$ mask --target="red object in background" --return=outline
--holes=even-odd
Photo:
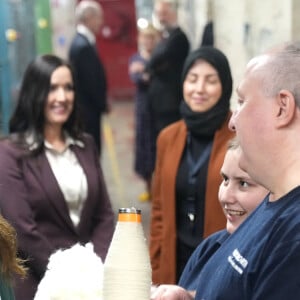
[[[128,63],[129,57],[137,51],[137,36],[136,21],[135,0],[98,0],[102,6],[104,13],[104,23],[101,30],[101,34],[97,38],[97,45],[99,52],[107,73],[108,85],[108,92],[110,99],[125,99],[132,98],[134,93],[134,87],[128,76]]]

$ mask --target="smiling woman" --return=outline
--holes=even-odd
[[[240,149],[237,140],[235,139],[230,142],[228,152],[227,150],[221,171],[221,175],[223,180],[219,188],[219,195],[218,193],[219,200],[227,220],[226,229],[231,235],[239,226],[259,204],[264,198],[268,192],[265,188],[258,184],[243,170],[239,167]]]
[[[223,208],[227,221],[226,229],[220,231],[210,236],[201,243],[198,246],[188,261],[177,286],[175,285],[162,285],[153,290],[151,299],[155,300],[164,299],[170,299],[175,300],[184,299],[191,300],[195,298],[195,291],[198,285],[198,279],[202,270],[205,266],[226,240],[236,230],[264,199],[268,192],[264,187],[258,184],[244,171],[239,166],[239,161],[241,153],[237,140],[233,139],[229,143],[228,147],[221,170],[221,174],[223,179],[219,189],[219,199],[220,203]],[[233,251],[232,255],[229,259],[234,267],[240,272],[241,268],[234,263],[237,261],[245,268],[247,261],[237,249]]]
[[[152,197],[152,210],[150,244],[150,252],[153,271],[153,280],[154,284],[167,283],[176,283],[188,259],[199,243],[207,236],[225,227],[226,221],[218,200],[218,188],[221,182],[220,169],[224,159],[228,140],[234,136],[227,126],[231,115],[230,108],[230,100],[232,89],[232,80],[230,68],[227,58],[220,50],[212,47],[202,47],[189,54],[185,61],[181,77],[182,81],[183,97],[180,108],[182,119],[170,125],[160,132],[157,141],[157,153],[151,193]]]
[[[192,111],[199,112],[204,112],[216,105],[220,98],[222,94],[222,84],[219,77],[217,70],[210,64],[204,60],[198,59],[188,72],[184,81],[183,85],[183,89],[185,97],[185,101],[191,109]]]
[[[74,81],[73,71],[69,64],[60,58],[52,55],[44,55],[36,58],[28,67],[24,76],[16,108],[10,122],[10,135],[0,142],[0,192],[1,196],[0,203],[1,212],[15,228],[17,233],[20,257],[26,260],[28,271],[27,277],[23,280],[17,277],[15,287],[16,300],[29,300],[33,299],[38,284],[46,270],[50,255],[59,249],[67,249],[78,242],[82,244],[91,242],[96,253],[104,260],[111,240],[114,228],[114,218],[111,206],[99,161],[99,155],[93,138],[81,130]]]
[[[73,81],[74,76],[71,68],[68,63],[57,57],[52,55],[45,55],[38,57],[30,64],[25,72],[20,93],[16,108],[10,120],[10,133],[16,133],[15,136],[21,144],[23,143],[28,144],[28,142],[34,143],[33,147],[36,153],[40,152],[44,146],[44,135],[48,134],[47,127],[49,127],[47,124],[52,122],[50,111],[56,111],[52,108],[54,107],[69,107],[65,112],[64,120],[59,121],[60,125],[56,127],[56,132],[55,136],[59,139],[63,140],[62,132],[65,131],[73,138],[78,138],[82,133],[81,123],[78,112],[77,103],[74,92]],[[20,131],[24,135],[19,135]]]
[[[50,86],[47,102],[45,108],[45,134],[52,127],[57,126],[59,130],[68,119],[73,109],[74,97],[74,89],[72,76],[69,68],[63,66],[56,69],[53,73],[51,77]]]

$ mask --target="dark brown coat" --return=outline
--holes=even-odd
[[[150,254],[153,274],[152,277],[154,284],[174,284],[176,280],[176,215],[175,188],[176,176],[182,154],[185,146],[187,134],[187,129],[185,123],[181,120],[171,125],[161,132],[157,142],[157,157],[152,190],[152,210],[150,234]],[[206,192],[204,220],[204,237],[205,237],[225,227],[226,220],[218,200],[218,191],[221,180],[220,171],[227,148],[227,142],[235,135],[228,128],[229,115],[226,121],[220,129],[215,133],[209,162]]]

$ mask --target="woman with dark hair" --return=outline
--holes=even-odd
[[[43,276],[51,254],[61,248],[68,248],[77,243],[93,242],[95,252],[104,260],[110,243],[114,228],[114,217],[99,161],[98,153],[93,138],[87,134],[82,132],[78,116],[76,94],[74,83],[74,74],[69,64],[63,60],[53,55],[44,55],[36,58],[28,67],[25,73],[15,111],[10,122],[10,135],[0,142],[0,208],[3,215],[15,228],[18,236],[19,253],[26,262],[28,269],[28,275],[24,281],[17,277],[15,292],[17,300],[29,300],[33,299],[37,286]]]
[[[228,123],[231,115],[230,108],[230,99],[232,91],[232,80],[230,68],[227,58],[220,50],[207,46],[198,49],[190,53],[185,61],[182,74],[183,99],[180,109],[182,120],[174,123],[165,128],[160,134],[157,141],[157,153],[152,190],[152,213],[150,235],[150,252],[153,274],[153,284],[160,284],[164,283],[173,284],[177,282],[187,261],[199,243],[207,236],[225,227],[225,218],[218,200],[218,188],[221,182],[220,170],[223,162],[227,147],[227,142],[235,135],[228,129]]]
[[[62,125],[61,129],[66,130],[70,136],[76,139],[82,135],[80,119],[78,117],[77,101],[75,99],[75,88],[73,84],[73,72],[70,65],[58,57],[51,55],[46,55],[35,58],[37,59],[29,65],[25,73],[16,108],[11,118],[9,126],[10,133],[17,133],[16,136],[18,138],[19,142],[27,144],[26,138],[24,134],[30,132],[33,136],[32,142],[36,143],[35,152],[38,152],[42,150],[44,146],[44,129],[46,126],[46,122],[45,107],[49,93],[55,87],[51,86],[51,77],[53,72],[60,67],[66,67],[70,76],[67,88],[73,96],[71,109],[68,117]]]

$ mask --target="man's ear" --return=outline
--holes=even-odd
[[[297,107],[295,98],[293,94],[290,91],[286,90],[280,90],[278,94],[276,99],[277,107],[276,121],[277,125],[278,128],[286,126],[292,122],[296,112]]]

